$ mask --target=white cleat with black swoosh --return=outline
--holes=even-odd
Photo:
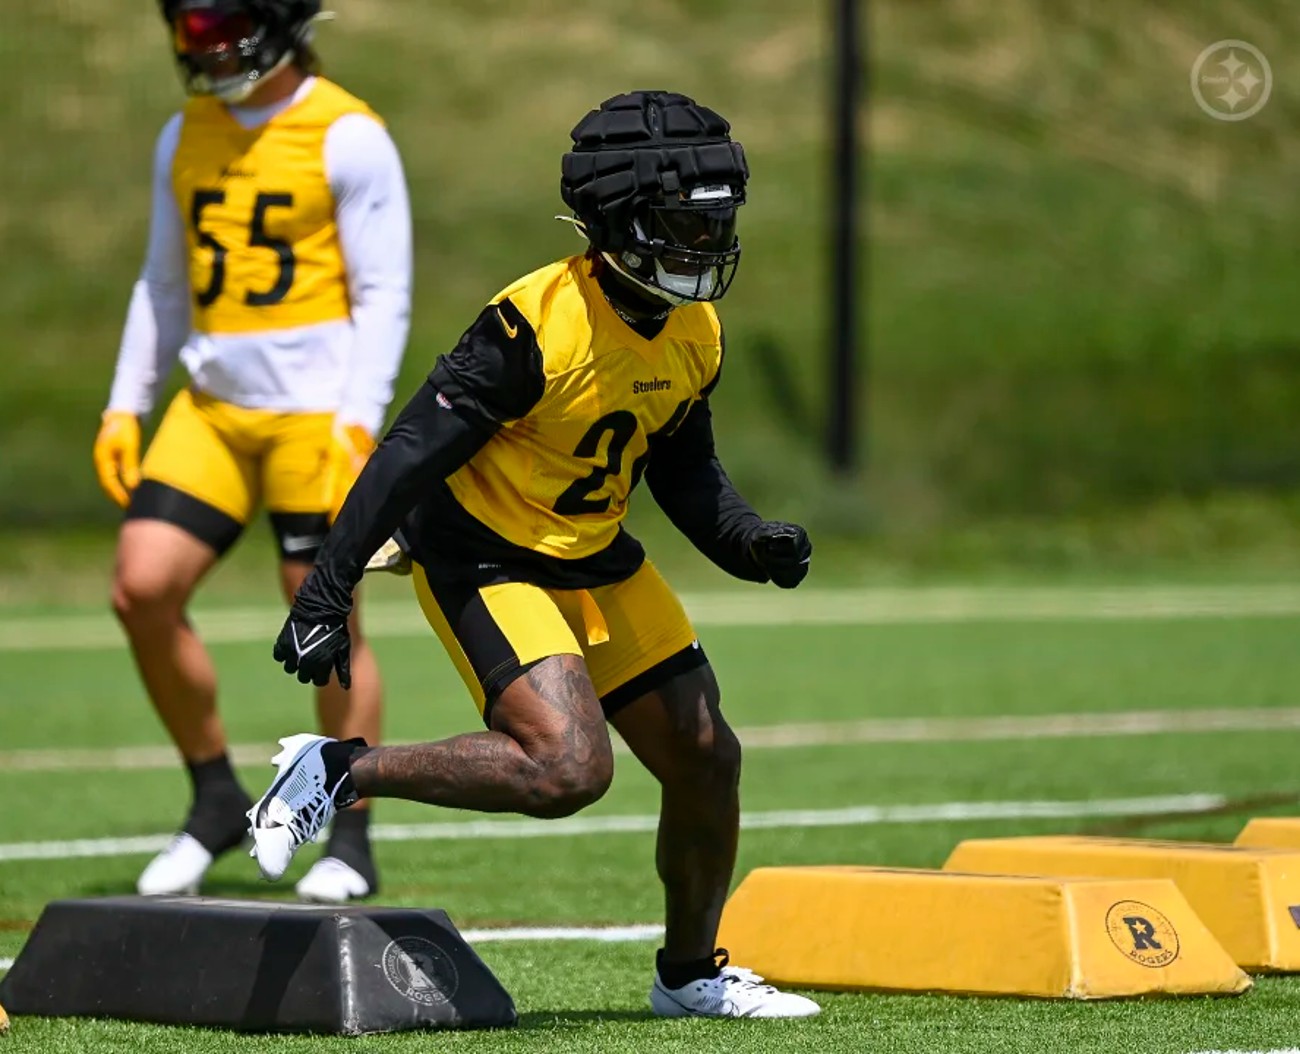
[[[820,1013],[820,1005],[804,996],[785,992],[763,982],[763,978],[749,969],[728,965],[724,953],[718,977],[695,980],[677,989],[666,988],[657,971],[650,995],[652,1011],[661,1017],[755,1018],[767,1019],[812,1017]]]
[[[277,776],[267,793],[247,812],[253,844],[250,854],[257,862],[262,875],[268,880],[277,880],[283,876],[298,849],[307,842],[314,842],[336,811],[335,794],[340,787],[330,785],[321,751],[324,746],[338,741],[328,737],[303,733],[279,740],[282,749],[271,761],[278,766]]]

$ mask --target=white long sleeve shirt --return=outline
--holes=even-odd
[[[181,133],[182,115],[177,113],[163,128],[155,149],[150,229],[145,263],[131,298],[108,407],[145,416],[155,408],[159,392],[178,357],[185,364],[194,387],[218,399],[244,407],[282,411],[334,412],[342,423],[358,423],[377,435],[391,397],[408,335],[412,274],[410,205],[400,155],[384,127],[368,115],[353,113],[341,116],[328,128],[324,143],[325,172],[335,201],[335,220],[348,277],[350,319],[257,333],[211,334],[193,331],[186,231],[173,188],[172,165]],[[293,96],[267,107],[230,107],[231,115],[246,128],[258,127],[303,98],[315,82],[309,77]]]

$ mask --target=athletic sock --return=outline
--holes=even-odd
[[[240,789],[239,784],[227,754],[224,752],[215,758],[201,762],[185,762],[190,776],[195,798],[200,798],[205,790]]]
[[[713,955],[698,959],[674,961],[666,959],[662,948],[656,952],[656,966],[659,977],[665,987],[673,990],[682,988],[694,981],[719,977],[720,969]]]
[[[320,749],[320,757],[325,769],[326,779],[328,786],[335,788],[333,798],[336,808],[342,810],[355,803],[359,798],[351,777],[350,767],[353,762],[371,749],[361,737],[347,740],[325,743]]]
[[[333,819],[325,856],[336,858],[349,866],[364,878],[368,884],[372,895],[378,891],[377,871],[373,859],[369,835],[370,809],[345,809],[338,812]]]
[[[370,809],[351,810],[347,808],[359,799],[350,771],[351,763],[371,749],[362,737],[325,744],[321,748],[321,759],[325,768],[327,785],[334,787],[334,803],[338,810],[332,822],[330,835],[325,855],[338,859],[352,868],[366,880],[372,894],[378,890],[378,880],[371,849],[369,835]]]
[[[239,845],[246,833],[248,824],[245,814],[253,803],[239,783],[225,753],[207,762],[186,762],[193,788],[193,800],[189,814],[182,829],[215,857]]]

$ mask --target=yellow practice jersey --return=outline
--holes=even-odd
[[[674,309],[654,337],[643,336],[613,310],[592,273],[592,261],[579,255],[542,268],[501,291],[476,325],[481,329],[498,328],[503,345],[530,344],[538,360],[530,407],[517,406],[500,415],[501,427],[471,459],[446,480],[455,504],[512,546],[564,561],[584,560],[610,548],[619,537],[631,493],[644,471],[654,437],[671,433],[718,379],[723,354],[721,328],[713,305],[698,303]]]
[[[326,79],[318,78],[305,97],[257,128],[245,129],[218,99],[201,95],[187,102],[172,167],[174,194],[186,226],[194,330],[207,334],[236,334],[277,330],[347,319],[350,311],[346,269],[335,221],[335,203],[326,172],[323,143],[330,126],[344,114],[359,113],[378,119],[366,104]]]

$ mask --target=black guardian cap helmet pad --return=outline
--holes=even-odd
[[[748,170],[742,147],[730,138],[730,125],[716,113],[681,94],[639,91],[613,97],[585,117],[571,133],[575,148],[563,158],[561,193],[592,244],[614,268],[661,299],[674,303],[717,300],[727,291],[738,265],[741,247],[735,236],[736,209],[744,202]]]

